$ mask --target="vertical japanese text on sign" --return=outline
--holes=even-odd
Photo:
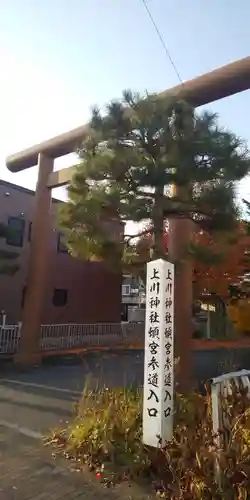
[[[146,316],[145,337],[144,393],[143,422],[143,439],[146,444],[153,446],[158,446],[159,439],[168,440],[172,438],[173,403],[173,306],[174,268],[173,264],[160,259],[147,264]]]

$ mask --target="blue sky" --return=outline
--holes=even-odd
[[[110,98],[119,97],[124,87],[139,91],[161,91],[177,84],[178,79],[162,47],[143,5],[142,0],[89,0],[0,0],[0,56],[1,66],[0,89],[0,176],[5,179],[34,189],[36,178],[36,167],[18,174],[10,174],[4,165],[6,156],[84,123],[88,120],[90,108],[93,104],[104,105]],[[208,0],[149,0],[148,5],[162,34],[183,81],[194,77],[240,58],[248,56],[250,51],[250,33],[249,29],[250,9],[250,0]],[[250,148],[250,91],[210,104],[208,108],[219,113],[221,123],[246,139]],[[250,180],[241,184],[240,193],[250,199]],[[65,158],[57,161],[57,167],[69,165],[73,159]]]

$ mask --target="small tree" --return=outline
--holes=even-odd
[[[202,259],[196,259],[194,264],[195,276],[195,284],[196,296],[204,292],[213,293],[221,297],[222,299],[227,300],[230,295],[230,287],[235,286],[243,289],[244,278],[245,274],[250,272],[250,238],[248,234],[246,225],[243,221],[239,221],[237,229],[227,242],[223,245],[221,241],[218,242],[206,232],[201,233],[197,235],[197,239],[201,248],[210,248],[215,257],[211,262],[202,261]]]
[[[151,259],[165,257],[163,238],[166,219],[181,218],[192,220],[194,225],[217,232],[234,225],[237,208],[234,201],[234,182],[240,180],[248,173],[250,164],[248,152],[241,140],[231,133],[219,128],[216,115],[205,112],[198,115],[187,103],[171,99],[160,99],[154,95],[142,97],[126,90],[121,101],[113,101],[107,106],[107,115],[103,116],[97,108],[93,110],[90,126],[91,132],[79,151],[81,162],[69,188],[69,202],[63,208],[61,214],[61,226],[65,234],[71,254],[88,259],[108,259],[113,265],[121,259],[125,266],[138,266],[138,255],[135,251],[136,246],[131,244],[135,237],[130,235],[116,240],[104,223],[108,215],[122,222],[149,223],[152,236]],[[173,197],[168,188],[172,184],[179,188]],[[183,247],[183,256],[178,255],[177,260],[185,258],[188,249]],[[191,332],[177,331],[176,336],[190,335]],[[137,236],[141,236],[145,230],[138,231]]]
[[[14,261],[17,259],[18,255],[16,252],[12,252],[4,249],[0,249],[0,274],[6,274],[11,276],[15,274],[19,267],[17,263]],[[0,238],[6,238],[8,232],[8,228],[4,225],[0,223]]]
[[[194,294],[197,299],[202,293],[215,294],[225,301],[230,295],[230,286],[240,287],[246,273],[250,273],[250,237],[248,233],[248,226],[244,220],[236,221],[236,226],[233,233],[215,234],[204,231],[193,232],[188,254],[192,255],[193,259],[194,283]],[[150,252],[152,236],[150,231],[137,240],[135,251],[141,262],[147,262],[150,258]],[[168,244],[169,234],[167,228],[163,238],[163,244],[167,259],[168,253]]]

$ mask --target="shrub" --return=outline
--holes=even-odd
[[[55,444],[59,451],[83,464],[87,464],[90,469],[113,481],[124,478],[136,479],[148,478],[160,497],[173,500],[246,500],[250,491],[250,421],[249,402],[243,389],[238,391],[235,387],[224,408],[226,416],[224,424],[226,430],[220,433],[220,448],[216,445],[212,430],[211,403],[209,395],[205,397],[193,392],[187,397],[176,395],[176,417],[174,439],[161,449],[153,449],[143,445],[142,440],[142,394],[140,390],[127,389],[117,390],[105,389],[85,390],[77,409],[77,415],[67,430],[57,432],[47,441]],[[220,489],[215,480],[215,459],[220,467],[221,477]]]

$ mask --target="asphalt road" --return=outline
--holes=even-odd
[[[22,373],[15,371],[11,364],[3,364],[0,357],[0,383],[2,378],[17,379],[21,382],[37,384],[65,389],[72,391],[82,391],[87,381],[97,382],[103,386],[121,386],[135,384],[136,386],[143,384],[143,374],[144,354],[143,350],[139,351],[132,351],[120,352],[116,354],[105,352],[99,352],[85,353],[81,356],[70,356],[62,358],[48,358],[41,367]],[[228,349],[224,349],[197,351],[193,353],[193,363],[195,379],[198,381],[203,381],[229,371],[243,368],[250,369],[250,348]]]
[[[115,387],[129,386],[133,385],[138,386],[143,384],[143,351],[132,351],[113,354],[103,352],[86,354],[81,357],[70,357],[62,359],[51,359],[41,366],[26,372],[15,371],[12,365],[5,364],[0,360],[0,423],[15,427],[29,430],[40,435],[45,433],[51,428],[71,419],[76,402],[80,399],[82,392],[86,385],[93,387],[100,386]],[[201,382],[225,372],[243,368],[250,368],[250,358],[248,349],[239,349],[235,352],[224,349],[217,351],[206,351],[194,353],[194,366],[195,378],[199,387]]]
[[[35,437],[42,436],[52,428],[56,427],[71,419],[74,413],[74,407],[81,397],[83,390],[87,385],[91,387],[102,386],[110,387],[115,386],[120,387],[142,382],[143,355],[134,353],[115,355],[105,353],[89,355],[82,358],[77,357],[58,360],[51,360],[42,366],[26,372],[15,371],[12,366],[7,364],[1,366],[0,375],[0,424],[20,431]]]
[[[26,372],[15,371],[12,365],[6,363],[0,371],[0,383],[2,378],[18,378],[19,382],[39,384],[76,391],[82,391],[87,381],[94,383],[95,380],[102,385],[109,386],[117,386],[130,385],[134,383],[139,384],[143,383],[143,351],[130,351],[116,354],[101,352],[91,353],[80,356],[70,356],[59,359],[55,358],[46,360],[43,365],[39,367]]]

